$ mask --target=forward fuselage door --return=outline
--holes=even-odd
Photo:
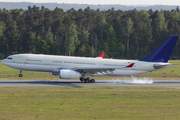
[[[49,63],[47,59],[44,61],[44,65],[46,65],[44,66],[49,65]]]
[[[22,61],[21,57],[20,59],[19,57],[17,61],[16,62],[16,63],[23,64]],[[13,60],[13,62],[14,62],[14,61]]]

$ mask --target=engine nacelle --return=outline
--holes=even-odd
[[[64,79],[74,79],[82,77],[80,76],[82,75],[78,72],[71,70],[60,70],[59,74],[59,78]]]

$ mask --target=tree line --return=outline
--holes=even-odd
[[[146,57],[149,54],[155,49],[165,40],[171,35],[180,35],[180,11],[178,7],[170,11],[168,10],[154,11],[151,9],[147,11],[143,10],[137,11],[136,9],[127,11],[118,10],[114,10],[114,8],[105,11],[95,10],[88,7],[83,10],[82,9],[76,10],[72,8],[66,11],[62,9],[57,7],[53,10],[48,9],[43,6],[40,8],[34,5],[33,7],[28,6],[28,10],[18,9],[7,10],[5,9],[0,9],[0,59],[12,54],[23,53],[50,54],[57,55],[80,56],[87,56],[94,57],[104,52],[106,58],[134,59],[138,59]],[[180,44],[179,39],[171,56],[172,59],[180,59]]]
[[[2,9],[4,8],[8,10],[13,9],[22,9],[27,10],[28,6],[44,6],[49,9],[52,10],[54,10],[54,8],[58,7],[66,11],[73,7],[75,10],[84,9],[88,6],[92,9],[96,10],[98,9],[104,11],[102,10],[107,10],[113,7],[115,10],[119,10],[119,9],[123,11],[133,10],[134,9],[138,10],[138,11],[143,9],[148,10],[150,9],[155,10],[171,10],[176,8],[178,6],[176,5],[129,5],[113,4],[96,4],[98,5],[90,4],[83,4],[73,3],[75,4],[67,3],[41,3],[25,2],[0,2],[0,8]]]

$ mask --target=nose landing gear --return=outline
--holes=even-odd
[[[19,76],[20,77],[24,76],[21,74],[23,72],[20,70],[19,71],[20,73]]]

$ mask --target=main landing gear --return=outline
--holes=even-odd
[[[21,74],[23,72],[20,70],[19,71],[20,73],[19,76],[20,77],[24,76]]]
[[[86,78],[82,77],[80,79],[81,82],[88,83],[95,83],[95,80],[93,79],[88,78],[90,77]]]

